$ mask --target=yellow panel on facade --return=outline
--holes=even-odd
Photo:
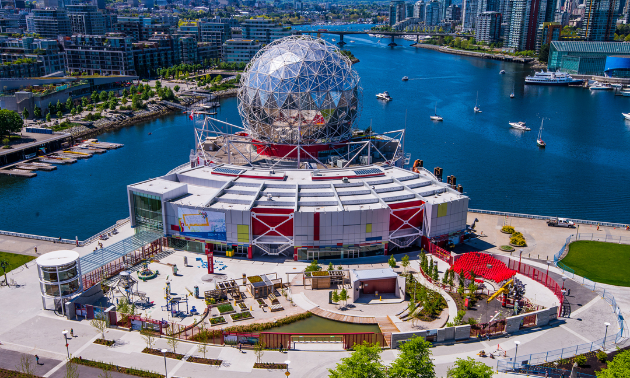
[[[371,233],[372,231],[372,224],[366,224],[366,233]]]
[[[249,235],[247,234],[238,234],[237,241],[240,242],[249,242]]]
[[[442,217],[447,215],[447,213],[448,203],[443,203],[438,205],[438,213],[437,217]]]
[[[249,226],[247,225],[237,225],[237,233],[240,234],[249,234]]]

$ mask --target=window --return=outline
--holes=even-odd
[[[137,226],[160,231],[163,229],[162,214],[162,205],[160,197],[152,195],[148,195],[143,193],[133,192],[133,205],[135,222]]]

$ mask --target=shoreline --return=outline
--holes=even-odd
[[[411,45],[411,47],[415,47],[427,49],[450,54],[467,56],[472,57],[487,59],[499,60],[523,64],[528,65],[541,66],[536,63],[536,59],[534,58],[513,57],[513,56],[498,54],[493,54],[487,53],[453,49],[448,47],[439,46],[428,44],[416,43]]]

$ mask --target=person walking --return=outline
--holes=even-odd
[[[279,347],[279,351],[281,354],[283,350],[283,346],[282,342],[280,342]]]
[[[34,251],[36,255],[37,253],[37,247],[34,247]]]
[[[70,331],[71,337],[75,337],[74,334],[73,329],[72,327]]]
[[[239,351],[241,354],[242,352],[242,344],[240,341],[238,345]]]
[[[35,356],[34,356],[36,360],[36,364],[39,365],[40,365],[39,361],[39,357],[36,353]]]

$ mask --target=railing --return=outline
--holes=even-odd
[[[105,235],[111,232],[116,228],[122,226],[130,221],[129,217],[125,218],[125,219],[118,221],[113,225],[102,231],[88,238],[83,241],[79,241],[78,246],[84,246],[100,238],[101,235]]]
[[[562,269],[562,274],[600,295],[605,301],[611,305],[613,312],[617,317],[619,330],[616,334],[612,334],[604,339],[597,340],[592,342],[555,350],[533,354],[520,356],[506,360],[498,361],[497,368],[500,372],[513,371],[517,372],[529,367],[526,365],[535,365],[570,357],[598,350],[607,350],[615,348],[620,344],[626,344],[629,339],[627,339],[628,334],[626,325],[620,309],[613,295],[604,288],[598,288],[597,283],[580,276],[576,275],[572,269],[559,262],[567,250],[570,243],[577,240],[611,240],[611,242],[621,242],[628,241],[628,238],[622,237],[617,237],[595,236],[592,234],[579,234],[578,236],[574,235],[569,236],[563,246],[554,256],[554,263],[558,268]]]
[[[523,374],[529,376],[541,376],[553,378],[562,378],[566,377],[570,375],[570,371],[563,369],[559,369],[555,368],[527,365],[521,367],[514,370],[515,373],[519,374]],[[582,373],[580,372],[576,372],[575,378],[587,378],[591,377],[595,378],[597,376]]]
[[[554,216],[546,216],[526,214],[506,212],[488,210],[472,209],[468,209],[469,212],[475,213],[495,215],[514,217],[520,218],[537,219],[546,220],[558,218]],[[586,220],[567,218],[577,224],[582,224],[597,225],[609,227],[626,228],[627,224]]]
[[[76,244],[76,240],[50,237],[35,235],[23,233],[6,231],[0,231],[0,235],[12,236],[31,239],[47,241],[56,243],[69,244]]]

